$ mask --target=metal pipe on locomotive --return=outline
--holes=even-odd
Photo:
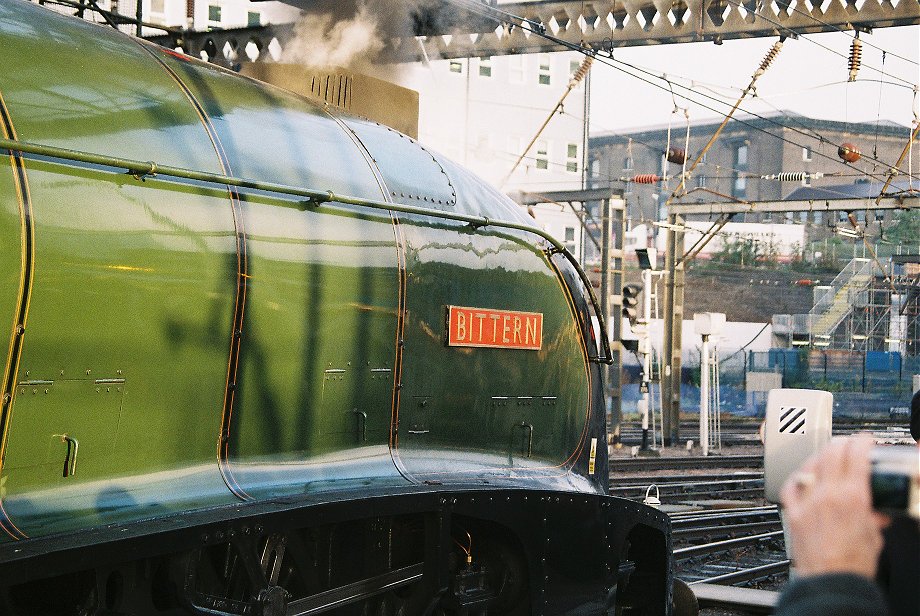
[[[7,333],[0,426],[0,612],[6,614],[461,614],[670,613],[670,523],[657,510],[609,496],[602,368],[609,351],[584,275],[559,243],[532,225],[516,205],[468,173],[405,136],[371,121],[336,115],[294,95],[99,26],[61,16],[22,0],[0,0],[0,41],[6,58],[0,70],[0,319]]]

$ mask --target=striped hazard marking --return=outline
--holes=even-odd
[[[807,407],[780,407],[779,428],[779,433],[794,434],[805,434],[806,430],[806,417]]]

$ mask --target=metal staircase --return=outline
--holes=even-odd
[[[811,337],[813,343],[815,338],[828,340],[834,331],[850,313],[857,302],[858,296],[866,290],[878,269],[874,262],[869,259],[855,258],[849,262],[826,290],[816,298],[815,304],[809,314],[809,321],[811,325]]]

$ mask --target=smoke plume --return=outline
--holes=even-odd
[[[321,1],[312,3],[313,10],[302,17],[296,27],[296,37],[288,43],[281,60],[287,62],[295,62],[310,67],[339,67],[369,73],[377,72],[380,68],[380,53],[385,47],[385,41],[389,38],[411,35],[421,8],[431,4],[431,0],[389,0]]]

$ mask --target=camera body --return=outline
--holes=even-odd
[[[887,446],[874,448],[872,455],[871,489],[873,506],[876,510],[890,514],[905,514],[920,521],[920,449],[914,446]]]
[[[825,391],[794,389],[774,389],[769,392],[765,420],[762,433],[764,443],[765,493],[768,501],[778,503],[783,484],[806,460],[819,451],[832,439],[833,395]],[[884,513],[906,515],[920,520],[920,451],[915,445],[875,446],[872,457],[871,488],[874,508]]]

